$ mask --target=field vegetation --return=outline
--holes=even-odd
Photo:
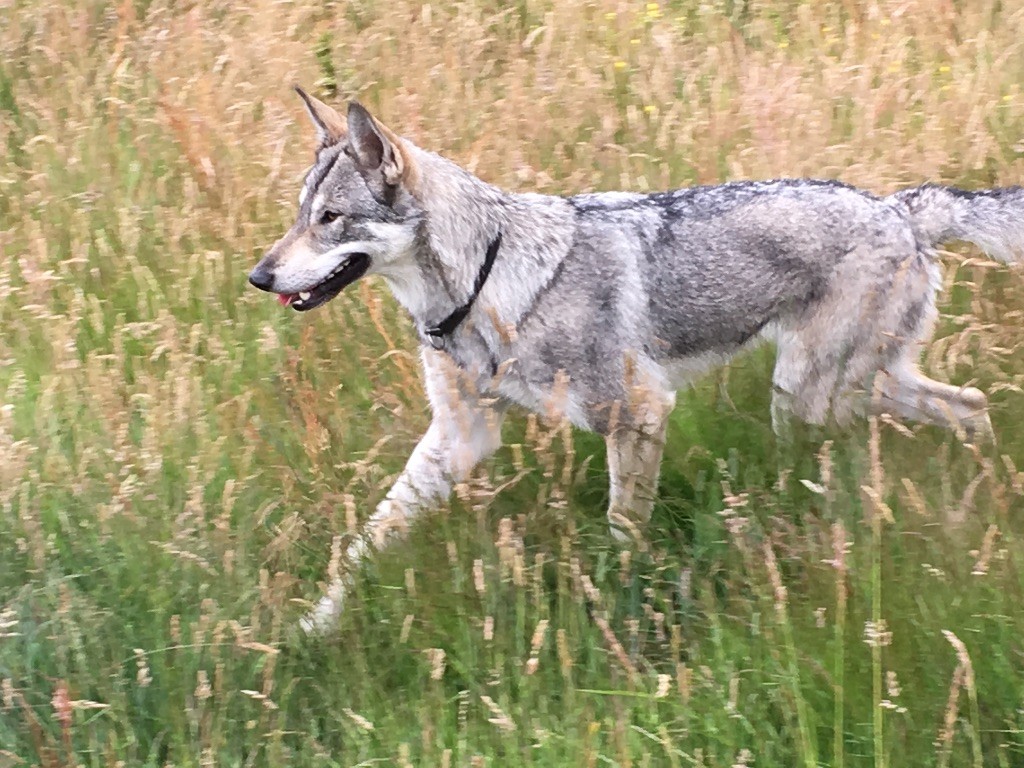
[[[606,533],[604,449],[601,439],[518,415],[506,428],[507,445],[404,543],[379,556],[362,573],[337,634],[303,638],[294,629],[348,536],[381,498],[428,421],[410,324],[379,281],[367,280],[308,317],[285,310],[246,284],[247,270],[290,223],[314,139],[292,83],[339,104],[356,96],[399,132],[506,188],[561,193],[618,188],[645,190],[781,175],[839,178],[881,194],[928,179],[975,189],[1024,180],[1024,6],[1004,0],[674,0],[659,3],[553,0],[439,3],[309,0],[174,2],[167,0],[0,1],[0,767],[37,766],[972,766],[1024,766],[1024,279],[965,247],[946,255],[942,322],[922,364],[932,376],[989,392],[997,444],[975,447],[944,431],[877,418],[849,429],[804,428],[790,450],[777,447],[768,422],[772,349],[757,350],[683,394],[672,421],[659,500],[646,549],[623,553]]]

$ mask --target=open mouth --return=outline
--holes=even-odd
[[[334,298],[346,287],[361,277],[368,269],[370,262],[369,255],[362,253],[353,253],[330,273],[326,279],[309,290],[293,294],[278,294],[278,301],[283,306],[289,306],[298,311],[307,311],[315,308]]]

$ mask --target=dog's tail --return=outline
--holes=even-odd
[[[908,212],[918,238],[930,247],[952,240],[961,240],[973,243],[989,255],[1006,263],[1024,262],[1024,188],[1018,186],[975,191],[971,191],[931,184],[898,191],[890,198],[900,201]]]

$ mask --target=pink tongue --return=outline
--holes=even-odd
[[[297,294],[279,294],[277,297],[279,304],[285,307],[289,306],[292,302],[297,296]]]

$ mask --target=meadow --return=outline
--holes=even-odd
[[[850,428],[802,428],[792,448],[777,447],[768,418],[773,350],[756,350],[682,394],[672,420],[659,500],[645,548],[622,552],[607,534],[603,441],[518,414],[505,428],[507,445],[405,542],[367,564],[334,636],[303,638],[295,624],[338,564],[338,551],[386,490],[429,419],[417,373],[415,333],[380,281],[366,280],[309,316],[287,311],[246,284],[247,271],[290,223],[315,140],[292,84],[339,105],[356,96],[398,132],[506,188],[561,193],[606,189],[648,190],[781,175],[838,178],[881,194],[928,180],[975,189],[1024,181],[1024,6],[1004,0],[673,0],[659,3],[553,0],[439,3],[309,0],[173,2],[165,0],[0,1],[0,768],[20,766],[837,766],[1024,766],[1024,279],[966,246],[945,253],[941,325],[921,364],[931,376],[989,392],[997,443],[974,446],[945,431],[876,418]]]

